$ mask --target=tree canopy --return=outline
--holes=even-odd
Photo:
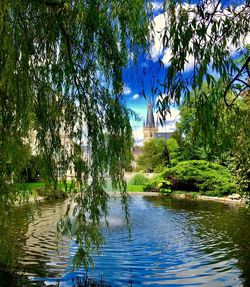
[[[234,160],[233,167],[236,181],[240,181],[240,191],[249,190],[249,170],[250,164],[248,156],[250,147],[248,126],[249,120],[249,111],[248,102],[250,86],[249,82],[250,76],[250,44],[249,40],[250,30],[249,22],[250,8],[250,1],[230,1],[226,4],[222,1],[199,1],[195,3],[189,1],[185,3],[181,1],[164,1],[163,9],[165,13],[165,21],[163,30],[159,31],[163,51],[159,61],[160,65],[167,69],[164,80],[159,79],[160,86],[153,90],[158,97],[158,110],[164,121],[165,111],[169,109],[172,103],[185,106],[182,110],[182,118],[179,128],[185,134],[185,140],[182,147],[185,151],[187,158],[206,158],[212,160],[220,158],[222,162],[227,158]]]
[[[30,138],[34,135],[43,167],[43,178],[55,189],[57,185],[57,174],[58,168],[66,170],[72,163],[76,171],[76,178],[82,195],[77,198],[76,217],[74,223],[69,220],[60,225],[60,229],[76,236],[76,240],[80,247],[76,257],[76,265],[84,262],[86,267],[90,260],[87,255],[92,246],[99,246],[101,242],[101,235],[98,230],[101,216],[106,215],[108,195],[104,190],[105,178],[109,176],[114,186],[119,186],[123,192],[122,200],[125,210],[127,210],[123,170],[131,156],[132,140],[129,119],[129,112],[121,102],[123,92],[122,69],[128,62],[129,52],[136,54],[137,49],[147,49],[147,38],[151,17],[151,3],[143,0],[115,1],[111,0],[71,1],[50,0],[34,1],[17,1],[1,0],[0,6],[0,202],[5,204],[16,199],[15,183],[21,181],[21,173],[30,152]],[[68,151],[62,146],[60,135],[62,131],[70,137],[78,147],[88,146],[88,156],[83,160],[78,148]]]
[[[202,90],[206,90],[207,98],[201,103],[196,100],[193,94],[189,101],[185,103],[180,110],[181,120],[177,125],[177,129],[176,133],[180,135],[179,139],[182,155],[185,159],[205,159],[218,162],[229,167],[233,174],[239,192],[249,192],[250,188],[250,144],[249,139],[250,135],[249,126],[250,119],[249,92],[245,92],[235,101],[234,106],[229,111],[224,102],[215,91],[204,86]]]
[[[142,154],[140,154],[137,160],[137,170],[145,172],[160,172],[165,168],[170,165],[174,165],[178,162],[179,158],[179,146],[177,142],[173,137],[167,140],[163,139],[152,139],[145,142],[142,148]]]

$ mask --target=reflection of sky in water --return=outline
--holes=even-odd
[[[242,272],[245,277],[245,281],[249,283],[247,259],[250,254],[241,250],[241,240],[250,241],[249,214],[231,209],[222,204],[202,202],[198,204],[191,201],[161,199],[154,197],[143,197],[138,195],[132,197],[130,206],[132,235],[129,239],[125,221],[124,214],[120,206],[119,200],[112,200],[110,206],[109,225],[107,229],[103,221],[103,230],[106,241],[100,256],[93,256],[96,264],[95,270],[89,270],[89,276],[98,279],[102,277],[113,286],[127,286],[131,279],[134,286],[239,286],[241,282],[240,276]],[[66,238],[61,239],[59,245],[59,254],[56,250],[55,237],[56,222],[67,206],[62,204],[47,206],[42,206],[40,215],[36,216],[29,226],[27,234],[26,246],[22,247],[25,255],[19,260],[31,280],[44,280],[47,285],[56,284],[58,277],[60,281],[60,286],[72,286],[72,277],[84,274],[82,270],[72,272],[71,261],[77,249],[74,241]],[[242,222],[240,231],[237,235],[235,226],[239,226]]]

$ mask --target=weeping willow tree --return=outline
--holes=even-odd
[[[132,144],[129,112],[122,103],[123,86],[122,77],[122,68],[127,64],[131,52],[135,55],[141,49],[147,49],[147,38],[151,15],[151,4],[144,0],[113,1],[81,0],[77,1],[55,0],[30,1],[2,0],[0,4],[0,197],[1,205],[14,202],[20,194],[15,186],[21,179],[22,171],[35,147],[40,160],[43,178],[53,190],[57,188],[58,170],[66,170],[71,166],[75,171],[75,179],[81,192],[75,202],[74,213],[75,217],[73,221],[67,217],[59,225],[60,230],[74,236],[79,247],[75,260],[75,265],[84,264],[86,268],[91,260],[89,253],[92,248],[101,246],[102,238],[99,228],[101,217],[107,215],[108,194],[104,190],[105,180],[109,176],[114,187],[122,191],[122,204],[128,216],[127,197],[125,191],[126,184],[123,178],[123,171],[130,160]],[[60,133],[66,134],[74,143],[75,148],[67,149],[62,143]],[[82,146],[87,146],[87,156],[82,151]]]

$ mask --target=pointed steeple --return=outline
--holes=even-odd
[[[154,128],[156,127],[155,124],[154,120],[153,109],[150,97],[148,97],[148,103],[147,114],[145,127],[148,128]]]

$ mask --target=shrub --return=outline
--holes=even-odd
[[[157,186],[156,182],[151,182],[147,184],[143,187],[143,191],[146,192],[158,192]]]
[[[149,181],[149,179],[144,175],[140,173],[135,174],[131,179],[130,179],[128,183],[131,185],[144,185],[148,183]]]
[[[159,175],[150,180],[150,182],[144,186],[143,191],[146,192],[159,192],[166,195],[171,193],[170,183],[171,182],[165,179],[160,175]]]
[[[219,196],[227,195],[233,193],[235,189],[235,185],[232,181],[232,177],[228,170],[224,167],[218,164],[205,161],[206,160],[192,160],[181,162],[174,167],[166,169],[162,177],[170,181],[171,187],[172,189],[176,190],[195,191],[199,191],[203,194]]]

